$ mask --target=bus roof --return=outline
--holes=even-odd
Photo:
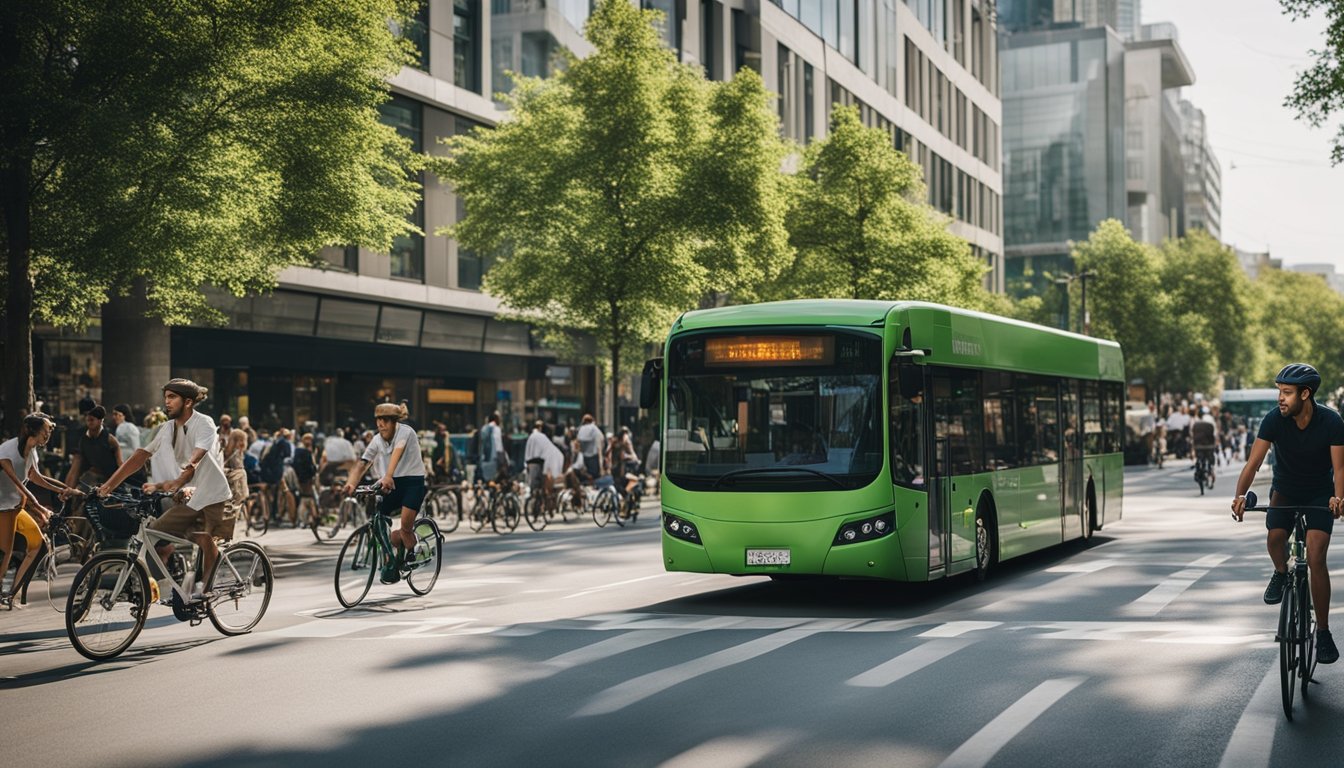
[[[1124,381],[1122,352],[1117,342],[1085,336],[999,316],[927,302],[813,299],[725,307],[687,312],[673,326],[672,332],[742,326],[792,325],[891,327],[900,333],[909,328],[913,347],[926,350],[925,362]]]
[[[1274,388],[1253,388],[1251,389],[1240,389],[1224,390],[1219,398],[1220,402],[1277,401],[1278,398],[1278,390]]]

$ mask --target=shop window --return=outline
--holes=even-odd
[[[412,346],[416,346],[419,341],[422,311],[397,307],[383,306],[379,320],[377,342]]]
[[[324,338],[369,342],[374,340],[378,314],[378,305],[327,298],[321,300],[318,330],[318,335]]]
[[[428,348],[480,351],[482,347],[485,323],[485,318],[434,312],[430,312],[425,315],[421,340],[421,345]]]

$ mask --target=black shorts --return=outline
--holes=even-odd
[[[1309,510],[1305,513],[1306,529],[1324,531],[1328,536],[1332,533],[1334,518],[1327,509]],[[1295,515],[1293,511],[1277,508],[1266,513],[1266,527],[1270,530],[1277,529],[1293,531]],[[1308,499],[1290,499],[1286,497],[1279,498],[1272,506],[1288,507],[1297,505],[1319,507],[1329,507],[1330,494]],[[1275,492],[1271,489],[1270,497],[1274,500]]]
[[[415,511],[419,511],[426,495],[426,485],[424,476],[394,477],[394,489],[388,494],[383,497],[379,509],[380,513],[387,516],[395,516],[400,514],[402,508],[409,508]]]

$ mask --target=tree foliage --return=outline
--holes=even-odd
[[[769,98],[757,73],[743,69],[729,83],[707,82],[699,68],[679,63],[654,30],[661,13],[640,10],[624,0],[601,0],[587,23],[586,35],[595,50],[583,60],[573,56],[548,80],[513,75],[515,88],[506,98],[511,116],[495,128],[449,139],[448,155],[430,160],[430,169],[450,182],[465,204],[467,216],[447,231],[465,247],[500,255],[484,284],[511,311],[555,335],[586,330],[609,352],[613,373],[621,372],[620,350],[663,336],[676,316],[712,290],[749,294],[755,284],[775,274],[786,247],[783,179],[779,170],[785,153]]]
[[[1255,331],[1263,337],[1265,353],[1256,377],[1262,381],[1270,382],[1281,367],[1290,362],[1307,362],[1317,367],[1323,378],[1323,389],[1331,390],[1344,384],[1344,299],[1317,275],[1271,269],[1261,273],[1254,285],[1254,297],[1263,309],[1263,321],[1257,324]]]
[[[1206,327],[1202,338],[1207,338],[1213,349],[1216,370],[1239,378],[1253,375],[1256,347],[1253,336],[1255,326],[1252,322],[1251,284],[1232,249],[1222,244],[1202,229],[1195,229],[1183,238],[1166,241],[1161,251],[1162,268],[1161,282],[1174,307],[1203,320]]]
[[[837,107],[832,114],[829,135],[806,148],[788,213],[789,243],[797,250],[793,263],[766,293],[776,298],[816,297],[925,300],[979,308],[987,302],[982,287],[984,268],[971,254],[968,244],[947,230],[950,219],[927,205],[921,171],[905,154],[894,149],[886,132],[864,126],[855,107]]]
[[[1293,93],[1286,97],[1285,104],[1297,112],[1298,117],[1314,127],[1322,127],[1337,113],[1344,111],[1344,0],[1279,0],[1282,6],[1293,19],[1304,19],[1318,12],[1325,14],[1327,26],[1323,48],[1311,50],[1315,62],[1297,75]],[[1344,161],[1344,122],[1336,130],[1331,154],[1332,163],[1337,165]]]
[[[5,382],[7,406],[32,397],[20,380],[30,369],[27,338],[32,317],[60,325],[81,327],[109,297],[144,279],[153,311],[171,324],[211,315],[199,287],[210,282],[237,294],[271,287],[280,267],[313,262],[324,245],[353,242],[384,249],[405,229],[417,192],[406,171],[416,163],[408,143],[379,121],[377,106],[387,98],[386,80],[408,58],[409,46],[393,35],[388,23],[410,17],[414,0],[214,0],[208,4],[135,0],[102,4],[83,0],[0,3],[0,179],[7,261],[7,365],[24,371]]]

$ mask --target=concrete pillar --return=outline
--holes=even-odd
[[[138,414],[162,403],[160,389],[170,378],[170,330],[159,319],[146,316],[149,308],[143,279],[138,279],[128,296],[112,298],[102,309],[103,403],[109,410],[118,403],[129,403]]]

